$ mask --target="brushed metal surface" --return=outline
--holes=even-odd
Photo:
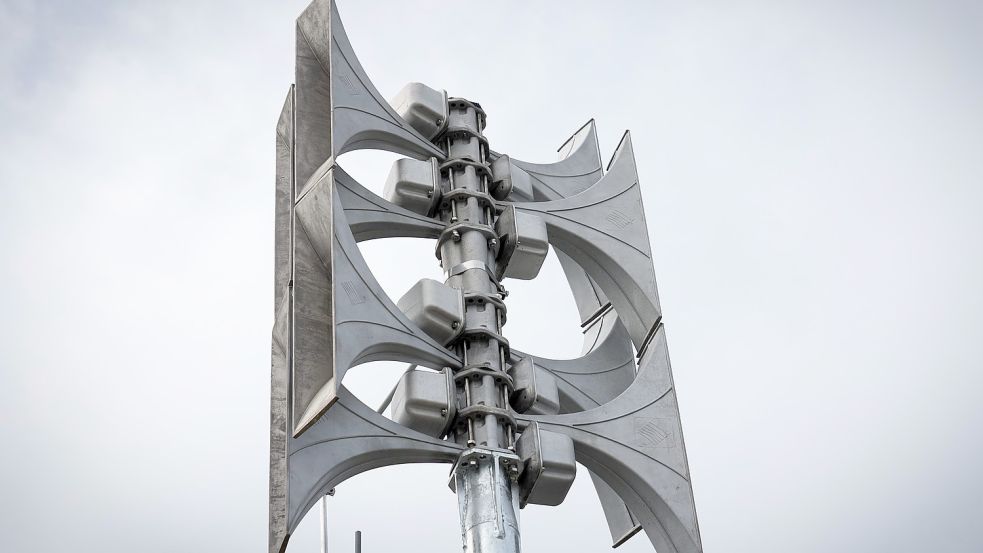
[[[598,285],[612,304],[629,333],[636,350],[641,351],[661,317],[661,311],[648,233],[629,132],[626,132],[614,154],[607,173],[597,183],[580,193],[564,199],[516,204],[517,209],[538,214],[546,221],[550,243],[574,260]]]
[[[573,439],[577,459],[590,470],[616,547],[642,527],[659,553],[702,551],[667,352],[651,250],[629,133],[625,133],[604,173],[594,121],[590,120],[559,148],[560,161],[536,165],[482,149],[484,112],[468,100],[450,99],[444,128],[425,138],[386,102],[366,76],[351,47],[333,1],[314,0],[297,20],[296,83],[286,98],[276,130],[274,322],[271,363],[270,551],[283,551],[290,533],[310,507],[333,486],[359,472],[388,464],[411,462],[457,462],[478,450],[465,449],[460,425],[453,441],[431,438],[384,418],[349,393],[340,383],[349,367],[373,360],[394,360],[434,367],[462,368],[464,361],[410,321],[380,288],[357,248],[358,241],[399,236],[438,238],[444,233],[450,213],[418,214],[375,195],[335,164],[340,153],[363,148],[388,150],[422,160],[462,159],[486,167],[495,160],[508,163],[507,177],[525,202],[501,202],[491,214],[469,201],[454,216],[473,223],[492,224],[501,209],[513,204],[521,215],[542,217],[571,288],[584,328],[583,355],[577,360],[551,360],[513,351],[506,361],[530,360],[556,380],[561,414],[520,417]],[[515,474],[502,472],[512,437],[504,423],[491,414],[477,430],[478,449],[485,443],[496,462],[476,462],[456,476],[464,545],[470,551],[518,553],[519,529]],[[487,235],[463,228],[457,237],[438,246],[450,284],[473,294],[494,294],[498,291]],[[476,401],[497,406],[507,396],[489,376],[471,386]],[[474,167],[458,166],[456,187],[487,195],[490,188]],[[504,370],[490,341],[472,341],[469,361]],[[486,310],[470,310],[463,323],[501,330]],[[633,346],[641,358],[637,374]]]
[[[666,342],[664,328],[660,325],[641,361],[637,377],[623,394],[601,406],[581,412],[548,416],[519,416],[526,420],[538,422],[542,428],[568,435],[574,440],[576,457],[579,462],[595,473],[623,499],[642,526],[658,553],[701,553],[702,547],[694,499]]]

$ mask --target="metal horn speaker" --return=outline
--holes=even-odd
[[[314,0],[298,19],[296,27],[296,86],[297,186],[303,186],[318,167],[328,159],[355,149],[382,149],[422,159],[433,157],[443,160],[445,154],[398,115],[391,105],[383,98],[369,79],[353,51],[334,2],[330,0]]]
[[[516,204],[517,210],[537,214],[546,221],[550,244],[568,256],[587,273],[609,300],[628,331],[637,351],[643,352],[661,318],[661,312],[649,238],[629,133],[626,132],[609,163],[608,171],[597,183],[578,194],[557,200]]]
[[[297,190],[296,87],[290,88],[277,126],[274,309],[271,374],[270,552],[282,552],[292,531],[317,499],[339,482],[363,471],[385,465],[413,462],[453,462],[463,450],[457,444],[421,434],[391,421],[366,406],[340,385],[345,372],[356,364],[382,359],[439,367],[461,367],[460,359],[416,326],[387,296],[370,272],[357,247],[356,240],[393,236],[431,236],[441,228],[436,222],[403,209],[373,195],[329,159],[311,175],[304,189]]]
[[[700,553],[702,547],[690,477],[663,326],[659,325],[648,349],[642,357],[637,377],[623,394],[599,407],[576,413],[547,416],[527,416],[525,420],[538,422],[541,428],[565,434],[573,439],[577,460],[596,474],[623,499],[642,526],[658,553]]]

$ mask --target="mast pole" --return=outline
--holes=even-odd
[[[505,292],[496,276],[495,256],[498,245],[494,229],[498,214],[490,195],[490,150],[482,132],[485,125],[485,113],[477,103],[453,97],[448,103],[447,129],[438,139],[446,149],[448,160],[442,167],[449,188],[440,206],[439,217],[447,224],[440,241],[439,254],[447,285],[462,290],[465,296],[464,329],[452,346],[465,363],[455,376],[458,408],[451,437],[467,448],[455,467],[452,477],[458,500],[464,553],[520,553],[520,542],[517,483],[518,461],[515,452],[516,424],[509,412],[506,367],[508,343],[502,335]]]

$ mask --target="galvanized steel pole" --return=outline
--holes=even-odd
[[[449,186],[440,207],[440,217],[447,226],[442,236],[439,253],[447,285],[463,291],[465,296],[465,317],[462,332],[453,347],[465,362],[455,377],[459,408],[453,434],[457,442],[469,448],[455,468],[454,480],[458,499],[465,553],[519,553],[518,495],[514,478],[518,468],[515,456],[515,421],[509,413],[508,388],[505,383],[507,343],[502,335],[505,291],[496,277],[495,255],[497,240],[494,230],[497,212],[489,194],[490,174],[488,144],[482,133],[486,115],[479,105],[463,99],[449,99],[447,129],[439,139],[446,145],[448,161],[443,164]]]

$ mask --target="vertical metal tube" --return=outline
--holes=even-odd
[[[328,553],[328,539],[327,500],[327,495],[322,497],[320,504],[320,512],[321,516],[320,518],[321,540],[321,553]]]
[[[355,533],[355,537],[354,552],[357,553],[361,553],[361,543],[362,533],[358,529]]]
[[[456,467],[454,477],[459,506],[464,553],[519,553],[518,496],[513,476],[517,472],[514,452],[514,431],[510,422],[502,420],[494,409],[508,409],[508,392],[502,379],[484,372],[458,380],[458,397],[464,400],[464,408],[473,408],[465,420],[455,421],[457,440],[468,449]],[[489,192],[486,171],[475,169],[475,162],[489,167],[483,141],[484,113],[473,103],[456,99],[450,101],[448,112],[448,128],[455,129],[453,137],[444,137],[448,156],[447,175],[451,190],[464,190],[471,193],[449,202],[441,214],[441,220],[494,227],[497,212],[481,197]],[[446,272],[455,264],[479,261],[481,265],[449,277],[446,284],[474,294],[499,294],[500,287],[495,275],[492,239],[480,230],[466,225],[458,229],[459,235],[441,245],[441,260]],[[457,345],[468,370],[507,371],[503,343],[486,335],[490,316],[500,334],[502,321],[499,313],[488,315],[486,303],[470,302],[466,304],[463,334]],[[488,271],[479,268],[489,263]]]
[[[518,553],[520,549],[520,535],[518,521],[518,497],[512,480],[494,456],[474,460],[474,464],[463,464],[455,475],[462,531],[463,548],[465,553]]]

